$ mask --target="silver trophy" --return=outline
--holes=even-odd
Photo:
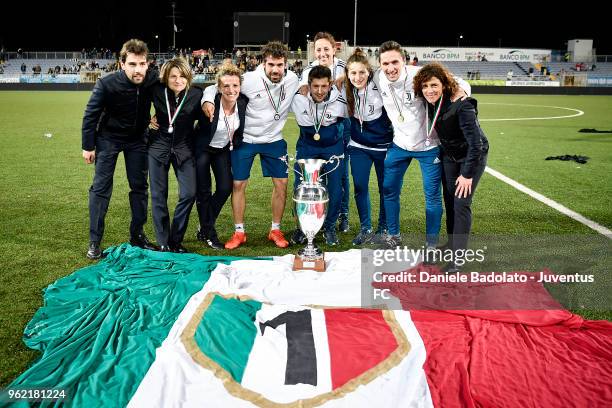
[[[314,248],[313,242],[316,235],[322,227],[326,217],[329,198],[326,187],[321,183],[321,179],[326,175],[337,169],[344,155],[337,156],[333,155],[328,160],[318,159],[303,159],[295,160],[300,171],[293,169],[299,175],[301,181],[293,193],[293,200],[295,204],[295,213],[301,230],[307,238],[307,246],[295,256],[294,270],[311,269],[322,272],[325,270],[325,266],[323,253]],[[321,174],[322,167],[326,164],[335,162],[335,167],[331,170]],[[293,167],[288,163],[294,159],[288,155],[281,158],[289,168]]]

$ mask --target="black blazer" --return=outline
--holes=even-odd
[[[193,86],[188,89],[185,97],[185,101],[173,125],[174,128],[173,133],[168,133],[169,122],[166,104],[165,93],[168,93],[170,107],[172,112],[175,112],[177,107],[173,93],[162,83],[158,83],[153,89],[153,103],[157,120],[159,127],[157,131],[149,129],[148,137],[149,139],[149,154],[160,162],[166,164],[169,162],[171,153],[175,155],[179,164],[189,158],[193,157],[193,139],[192,139],[195,121],[199,119],[201,115],[201,101],[203,92],[200,88]],[[178,96],[182,98],[186,91],[184,91]]]
[[[486,156],[489,149],[488,141],[478,122],[477,115],[477,100],[470,98],[453,102],[445,99],[435,126],[441,144],[442,156],[457,162],[461,162],[461,175],[466,178],[472,178],[477,166]],[[427,103],[430,119],[433,114],[433,106]]]
[[[217,93],[214,102],[215,109],[212,123],[202,112],[202,114],[195,131],[195,143],[196,151],[201,151],[206,149],[210,144],[216,132],[220,115],[221,103],[221,94]],[[246,108],[250,98],[240,92],[237,102],[237,106],[240,123],[239,128],[235,130],[233,137],[233,145],[235,149],[240,146],[243,140],[243,136],[245,121],[245,116]]]

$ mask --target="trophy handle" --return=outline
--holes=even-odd
[[[300,177],[303,181],[304,177],[302,173],[300,173],[296,168],[295,170],[295,166],[292,167],[289,163],[290,161],[294,161],[296,159],[287,154],[284,156],[279,157],[280,160],[284,162],[289,169],[291,169],[300,176]]]
[[[324,173],[319,176],[319,178],[321,178],[326,175],[334,171],[339,167],[340,163],[340,159],[344,159],[344,154],[343,154],[339,156],[335,155],[332,155],[327,162],[329,163],[333,163],[335,160],[336,164],[335,167],[331,170]]]

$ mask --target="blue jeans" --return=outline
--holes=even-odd
[[[428,245],[436,245],[438,241],[442,215],[441,180],[442,165],[439,156],[439,147],[425,151],[419,151],[415,152],[402,149],[393,143],[387,153],[384,164],[384,179],[383,190],[387,224],[389,234],[396,235],[400,233],[399,223],[400,201],[400,193],[402,188],[404,175],[413,158],[418,160],[421,170],[425,197],[426,219],[426,239]]]
[[[341,204],[340,213],[348,215],[349,211],[350,190],[349,169],[349,156],[345,155],[344,161],[343,168],[337,170],[342,172],[342,199]]]
[[[354,184],[354,192],[357,209],[359,214],[361,230],[372,230],[371,213],[371,207],[369,189],[370,173],[373,164],[376,173],[380,198],[380,205],[378,223],[379,229],[384,229],[386,225],[386,218],[384,204],[383,188],[384,172],[384,164],[386,151],[378,151],[351,146],[349,146],[348,151],[350,158],[351,171]]]

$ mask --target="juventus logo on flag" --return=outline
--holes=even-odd
[[[314,406],[354,391],[360,386],[369,383],[401,362],[411,350],[405,333],[394,317],[394,312],[380,310],[272,305],[232,295],[208,293],[180,337],[192,360],[215,374],[230,394],[261,406],[269,406],[282,402]]]

